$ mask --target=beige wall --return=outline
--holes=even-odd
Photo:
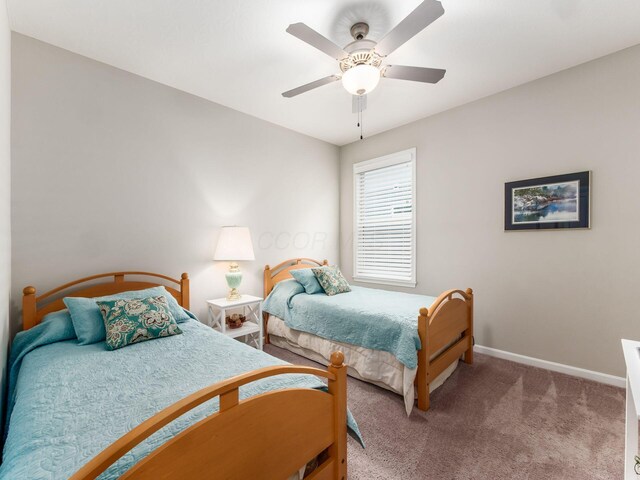
[[[485,346],[616,375],[625,374],[619,338],[640,339],[640,315],[637,308],[640,289],[640,199],[640,45],[618,53],[411,124],[347,145],[341,149],[341,267],[350,278],[352,271],[352,163],[417,146],[417,289],[407,290],[430,295],[452,287],[473,287],[476,293],[476,342]],[[592,230],[513,232],[503,232],[503,187],[508,181],[586,170],[593,170]]]
[[[5,372],[9,338],[9,312],[11,268],[10,183],[10,126],[11,104],[11,35],[8,22],[5,0],[0,0],[0,372],[0,425],[4,416],[4,394]]]
[[[10,133],[11,103],[11,34],[9,26],[5,0],[0,0],[0,394],[0,424],[3,424],[4,412],[4,387],[6,376],[6,362],[10,337],[9,332],[9,315],[11,268],[11,242],[10,197],[11,188],[10,179]]]
[[[187,271],[192,277],[192,308],[197,315],[205,316],[205,299],[226,295],[224,273],[228,266],[212,262],[215,240],[221,225],[236,224],[251,227],[257,261],[240,263],[246,275],[241,291],[261,295],[263,265],[303,254],[336,259],[338,255],[338,198],[339,153],[336,147],[137,76],[20,35],[13,34],[13,242],[13,329],[19,327],[18,304],[23,286],[32,284],[42,291],[87,274],[124,269],[144,269],[174,275]]]
[[[19,293],[25,284],[34,284],[41,290],[88,273],[136,267],[175,275],[186,269],[193,277],[192,304],[195,313],[204,315],[204,299],[224,294],[223,266],[211,261],[218,226],[231,223],[248,225],[253,230],[257,261],[245,263],[244,292],[261,293],[261,265],[300,255],[336,259],[340,248],[342,268],[349,277],[352,269],[352,163],[416,146],[418,153],[418,285],[414,292],[432,294],[451,287],[473,287],[477,293],[476,334],[478,344],[617,375],[624,374],[619,338],[640,338],[635,302],[640,285],[638,202],[635,195],[640,174],[640,47],[636,47],[338,149],[330,145],[20,35],[13,34],[13,98],[13,328],[17,330]],[[592,229],[587,231],[503,232],[503,186],[505,181],[592,169],[593,173]],[[338,210],[342,237],[338,246]],[[277,188],[284,181],[292,187]]]

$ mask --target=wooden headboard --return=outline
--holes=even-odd
[[[163,285],[176,299],[183,308],[189,309],[189,279],[187,273],[183,273],[180,280],[159,274],[146,272],[115,272],[95,275],[70,282],[36,297],[36,287],[30,286],[23,288],[23,331],[31,328],[40,323],[44,316],[50,313],[67,308],[63,302],[63,296],[86,297],[97,297],[116,294],[127,291],[140,290]],[[125,280],[125,276],[148,277],[153,277],[178,286],[178,288],[151,281]],[[111,281],[92,284],[83,288],[77,288],[81,283],[89,283],[101,278],[114,277]],[[77,287],[63,295],[62,291]]]
[[[268,265],[265,266],[264,273],[264,298],[266,298],[278,282],[292,278],[290,271],[298,269],[311,268],[328,265],[328,260],[319,261],[307,258],[298,258],[296,259],[290,259],[283,262],[272,268]]]

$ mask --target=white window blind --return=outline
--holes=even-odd
[[[412,149],[360,163],[354,165],[354,280],[405,286],[416,286],[415,255],[415,163],[416,149]]]

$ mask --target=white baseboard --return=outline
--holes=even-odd
[[[507,360],[526,365],[545,369],[606,384],[622,388],[625,388],[626,382],[625,378],[599,372],[589,370],[535,358],[509,352],[479,345],[474,345],[474,351],[479,353],[498,358]]]

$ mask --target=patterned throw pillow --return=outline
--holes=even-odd
[[[109,349],[114,350],[131,344],[153,339],[180,334],[182,333],[169,309],[166,297],[161,296],[138,299],[120,299],[109,301],[96,301],[104,320],[106,332],[106,344]]]
[[[341,293],[351,292],[350,286],[336,265],[331,267],[313,268],[312,270],[318,281],[327,295],[332,296]]]

